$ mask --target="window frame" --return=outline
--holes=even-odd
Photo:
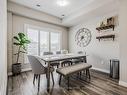
[[[51,50],[51,33],[59,33],[60,35],[60,39],[59,37],[60,43],[60,51],[62,48],[62,31],[56,29],[46,28],[38,26],[26,24],[24,24],[24,32],[27,36],[27,30],[28,28],[36,30],[38,30],[38,54],[40,57],[40,49],[41,51],[40,44],[40,35],[41,31],[49,32],[48,33],[48,48],[50,52]],[[25,61],[24,59],[24,64],[25,62]],[[24,58],[25,59],[25,55]]]

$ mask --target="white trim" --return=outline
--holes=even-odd
[[[23,68],[21,72],[31,71],[33,69],[31,68],[25,68],[24,70]],[[12,72],[8,72],[8,76],[11,76],[12,74]]]
[[[110,71],[98,68],[96,68],[92,67],[92,69],[99,71],[106,73],[108,73],[109,75]]]
[[[127,82],[121,81],[119,81],[119,85],[126,87],[127,87]]]

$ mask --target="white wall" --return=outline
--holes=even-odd
[[[15,64],[15,58],[13,54],[17,53],[16,52],[16,50],[15,46],[12,46],[12,40],[13,36],[20,32],[24,32],[25,30],[25,24],[36,26],[49,29],[54,29],[54,30],[62,32],[62,47],[60,48],[64,49],[68,49],[68,29],[65,27],[60,26],[56,25],[43,22],[31,19],[26,17],[16,15],[12,14],[14,13],[8,12],[8,57],[9,55],[8,60],[9,60],[8,63],[8,71],[11,71],[11,66],[14,62]],[[23,54],[20,61],[22,63],[24,63]]]
[[[7,37],[6,39],[7,31],[7,24],[6,26],[7,22],[6,23],[7,19],[7,11],[6,4],[6,0],[0,0],[0,95],[6,95],[6,91],[7,81],[7,58],[6,60],[7,56],[6,52],[7,54],[6,50],[7,52]]]
[[[127,88],[127,20],[126,22],[127,16],[127,0],[121,0],[120,3],[119,17],[120,27],[120,83],[119,81],[120,85],[126,86]]]
[[[117,13],[113,12],[115,13],[105,15],[105,16],[100,17],[87,20],[89,21],[87,22],[84,21],[84,22],[80,24],[70,28],[69,35],[69,48],[70,52],[74,52],[76,53],[77,51],[84,50],[81,47],[77,46],[76,42],[75,41],[75,35],[80,28],[87,28],[91,31],[92,35],[92,40],[88,46],[84,48],[84,49],[88,55],[87,60],[88,58],[88,63],[92,64],[94,69],[95,67],[98,71],[99,70],[109,73],[109,60],[113,58],[113,59],[115,58],[119,59],[119,45],[118,38],[119,40],[118,32],[119,34],[118,27],[115,28],[115,31],[110,30],[106,32],[102,33],[103,34],[108,34],[112,33],[116,34],[116,38],[115,41],[101,41],[99,42],[96,38],[99,34],[97,30],[96,29],[96,28],[101,21],[106,18],[116,15]]]

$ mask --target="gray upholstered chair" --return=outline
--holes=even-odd
[[[80,54],[83,54],[83,51],[79,51],[76,53]]]
[[[30,63],[32,68],[32,72],[34,73],[33,84],[35,84],[35,79],[38,79],[38,90],[39,92],[40,84],[40,75],[42,74],[46,74],[46,79],[47,77],[47,67],[44,67],[40,61],[34,56],[30,55],[28,55],[28,59]],[[53,74],[54,68],[50,68],[50,72],[52,77],[53,84],[54,86],[54,79]]]
[[[43,52],[43,55],[53,55],[53,52]]]
[[[56,54],[61,54],[61,51],[56,51]]]
[[[53,66],[57,66],[58,69],[59,67],[59,62],[53,62],[49,65]],[[53,52],[44,52],[43,55],[53,55]]]
[[[64,50],[66,49],[62,50],[61,49],[61,54],[67,54],[68,52],[68,50]]]

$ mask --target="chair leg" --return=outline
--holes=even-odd
[[[77,80],[79,77],[79,73],[77,73]]]
[[[38,75],[38,92],[40,89],[40,75]]]
[[[86,80],[88,76],[88,70],[86,68]]]
[[[73,63],[70,64],[73,65]]]
[[[89,69],[86,69],[86,77],[90,78],[89,79],[90,81],[91,78]]]
[[[59,84],[60,85],[61,85],[61,81],[62,75],[60,75]]]
[[[51,72],[51,73],[53,84],[53,86],[55,82],[54,81],[53,72]]]
[[[61,64],[61,67],[63,67],[63,64]]]
[[[69,89],[69,76],[67,77],[68,83],[68,91]]]
[[[81,75],[79,75],[81,79],[82,74],[82,70],[79,74]]]
[[[35,75],[36,80],[38,77],[38,75]]]
[[[59,68],[59,65],[57,65],[57,68]]]
[[[46,80],[48,77],[47,76],[47,72],[46,75]]]
[[[88,69],[89,80],[91,80],[90,70]]]
[[[34,73],[33,83],[35,86],[35,81],[36,75]]]

